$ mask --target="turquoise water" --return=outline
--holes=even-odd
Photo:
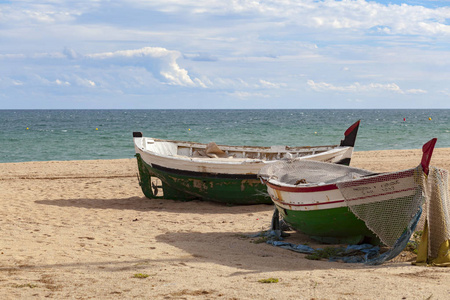
[[[158,138],[204,142],[214,141],[219,144],[264,146],[277,145],[288,145],[292,146],[336,144],[343,138],[344,131],[357,120],[361,120],[355,151],[394,149],[411,149],[420,148],[422,144],[434,137],[438,138],[437,147],[450,147],[450,110],[0,110],[0,162],[9,162],[131,158],[135,155],[132,140],[132,131],[141,131],[146,136]]]

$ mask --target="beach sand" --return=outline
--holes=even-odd
[[[0,275],[1,299],[67,298],[82,299],[450,299],[450,268],[412,266],[407,256],[400,256],[394,261],[378,266],[307,260],[304,255],[261,243],[254,243],[247,235],[269,228],[273,209],[272,205],[232,206],[197,201],[181,202],[169,200],[150,200],[144,197],[138,184],[136,159],[10,163],[0,164],[0,230],[1,234]],[[413,167],[419,164],[421,150],[405,150],[356,152],[353,157],[352,166],[378,171],[391,171]],[[450,149],[437,149],[430,164],[450,170]],[[294,243],[307,243],[311,246],[319,246],[301,234],[293,232],[286,241]],[[279,283],[262,283],[258,280],[277,277]],[[147,274],[147,278],[136,278],[137,274]]]

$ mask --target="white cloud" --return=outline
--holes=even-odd
[[[80,57],[80,53],[79,55],[75,50],[65,47],[63,53],[67,58],[72,59],[76,59]]]
[[[361,84],[357,82],[350,85],[341,86],[337,86],[329,83],[323,82],[317,82],[317,83],[312,80],[308,80],[307,83],[308,86],[315,91],[321,92],[325,92],[330,91],[336,92],[355,93],[379,91],[387,91],[402,94],[408,93],[409,94],[415,94],[426,93],[426,90],[416,89],[412,89],[404,91],[395,83],[391,83],[383,84],[379,83]]]
[[[32,58],[37,59],[54,58],[66,58],[66,56],[59,52],[55,52],[53,53],[36,53],[30,56]]]
[[[69,82],[60,80],[58,79],[57,79],[54,81],[56,85],[63,86],[70,86],[71,84]]]
[[[450,97],[450,90],[449,89],[445,89],[440,91],[439,92],[439,93],[444,95]]]
[[[198,86],[203,87],[205,86],[200,79],[195,78],[194,80],[189,76],[188,71],[177,64],[177,59],[181,57],[180,52],[166,49],[161,47],[146,47],[141,49],[129,50],[123,50],[119,51],[90,54],[84,56],[87,58],[97,60],[119,65],[130,65],[143,67],[153,74],[157,77],[162,79],[169,84],[174,85],[187,86],[194,87]]]
[[[236,92],[228,93],[228,94],[233,97],[241,99],[249,99],[268,98],[271,96],[262,93],[254,92],[238,91],[234,91]]]
[[[375,27],[387,34],[450,34],[450,27],[445,23],[450,15],[450,7],[429,8],[417,5],[399,4],[382,4],[375,1],[340,1],[330,0],[318,1],[314,0],[256,1],[251,0],[231,1],[182,1],[153,1],[144,5],[163,12],[204,15],[240,15],[280,18],[288,22],[312,28],[333,29],[367,30]]]
[[[26,55],[18,53],[16,54],[0,54],[0,59],[23,59],[27,56]]]
[[[405,91],[405,93],[410,94],[424,94],[428,92],[422,89],[409,89]]]
[[[96,83],[93,81],[88,79],[82,78],[77,76],[75,79],[76,84],[79,86],[91,88],[92,87],[96,87]]]
[[[81,13],[79,10],[71,8],[70,6],[58,5],[56,2],[52,3],[43,4],[27,2],[14,1],[14,5],[7,5],[3,4],[0,11],[0,24],[4,23],[5,24],[17,23],[22,26],[37,25],[43,24],[44,25],[56,24],[57,23],[74,21]]]
[[[259,80],[259,81],[262,87],[267,88],[273,88],[277,89],[282,87],[286,87],[287,85],[283,83],[274,83],[264,80]]]
[[[14,86],[19,87],[24,85],[23,81],[13,79],[6,77],[0,77],[0,87],[4,88]]]
[[[213,0],[187,1],[133,1],[118,1],[113,4],[106,1],[84,1],[75,3],[62,1],[54,1],[43,4],[33,4],[32,2],[18,3],[14,5],[4,5],[0,11],[0,24],[10,25],[14,24],[20,27],[42,25],[68,25],[77,30],[85,31],[85,35],[94,33],[99,40],[104,39],[105,30],[109,30],[108,35],[115,34],[119,36],[130,28],[119,30],[121,19],[98,19],[98,23],[92,21],[87,28],[76,23],[79,18],[95,13],[101,16],[109,16],[105,9],[116,13],[122,11],[128,15],[133,13],[157,12],[174,16],[178,15],[183,18],[197,18],[201,20],[205,18],[219,16],[223,19],[227,16],[246,18],[252,22],[252,26],[241,27],[240,31],[244,32],[264,26],[269,30],[275,24],[281,28],[288,24],[310,28],[324,29],[370,30],[374,29],[385,34],[409,34],[430,35],[450,34],[450,26],[446,23],[450,15],[450,7],[446,6],[433,8],[429,8],[417,5],[397,4],[386,5],[372,1],[342,1],[328,0],[320,1],[312,0],[256,1],[252,0],[226,1]],[[202,31],[209,30],[214,27],[202,28]],[[71,32],[71,36],[76,36],[77,32]],[[105,24],[111,24],[110,28],[105,27]],[[217,35],[213,38],[226,38]],[[180,30],[184,34],[190,31]]]

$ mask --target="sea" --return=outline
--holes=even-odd
[[[135,131],[142,132],[144,136],[165,139],[234,145],[265,146],[278,145],[301,146],[330,145],[337,144],[343,139],[345,130],[356,121],[361,120],[355,147],[355,151],[385,150],[394,149],[418,149],[426,142],[435,136],[438,140],[436,148],[450,148],[450,109],[352,109],[340,110],[316,109],[306,110],[300,109],[208,110],[198,110],[0,110],[0,163],[38,161],[88,160],[133,158],[135,154],[132,135]]]

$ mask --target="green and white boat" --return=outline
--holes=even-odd
[[[337,145],[292,147],[286,146],[259,147],[249,146],[237,146],[217,145],[213,143],[205,144],[193,142],[165,140],[147,137],[143,137],[142,132],[133,132],[134,143],[139,171],[139,183],[145,196],[149,198],[160,198],[187,201],[196,199],[233,204],[272,204],[271,200],[267,193],[266,189],[257,176],[258,172],[264,165],[288,158],[294,158],[348,165],[350,162],[360,122],[359,120],[345,131],[345,138]]]
[[[415,216],[420,216],[421,207],[425,200],[425,180],[436,139],[432,139],[422,147],[423,153],[421,164],[414,168],[395,172],[383,173],[377,173],[347,166],[329,164],[313,161],[290,160],[282,161],[266,166],[260,170],[259,177],[266,184],[268,192],[275,206],[285,223],[295,230],[303,233],[314,239],[324,243],[337,244],[357,244],[363,242],[393,246],[402,235],[413,223]]]

